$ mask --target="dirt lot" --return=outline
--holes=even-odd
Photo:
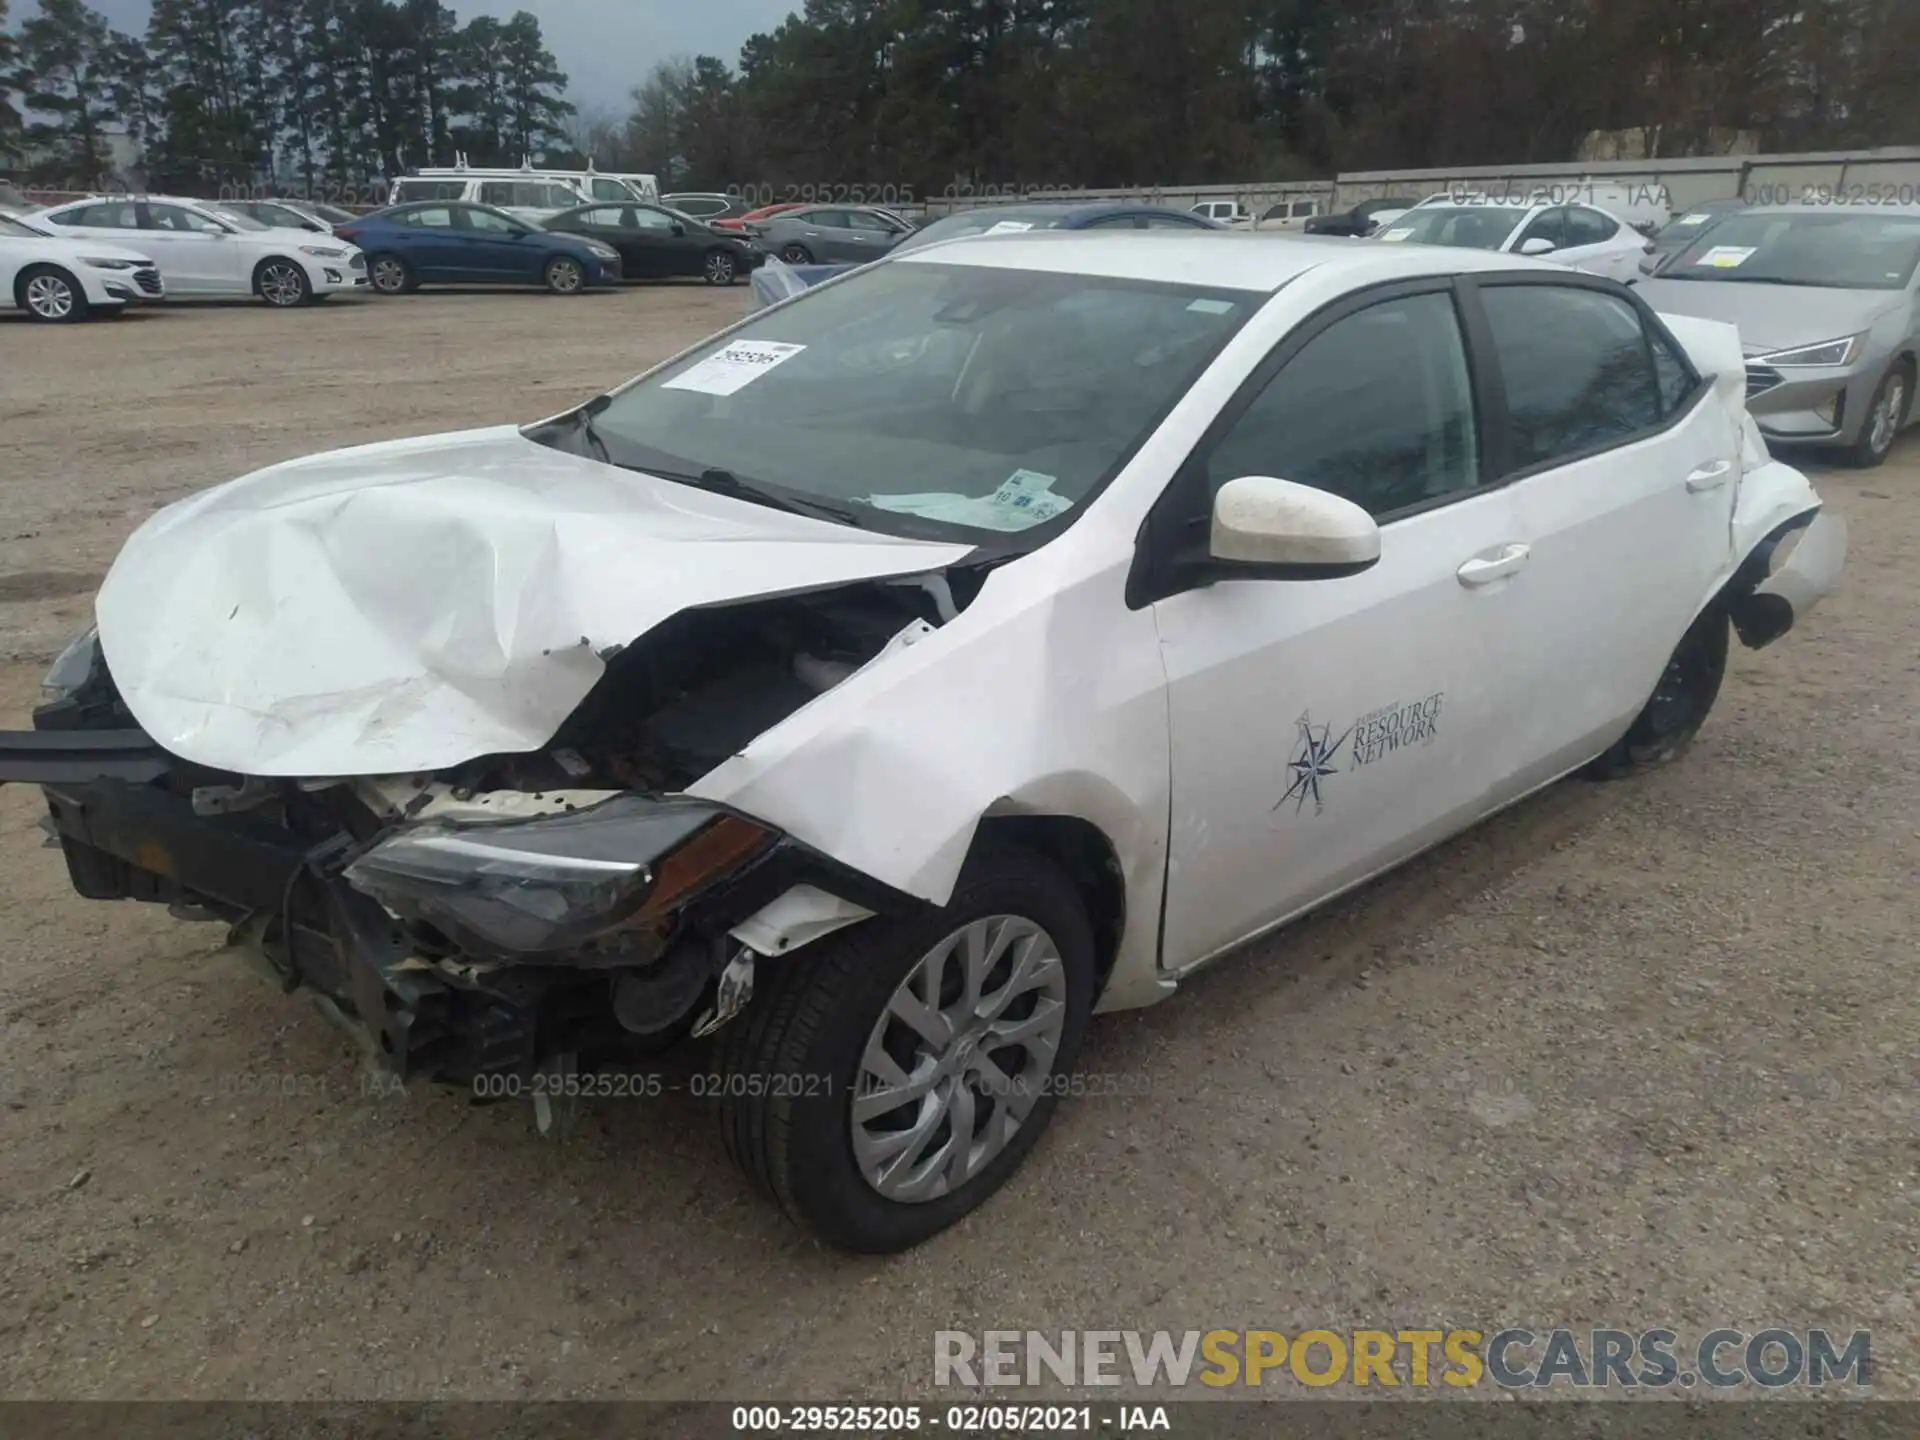
[[[914,1254],[860,1261],[821,1250],[744,1192],[695,1100],[603,1102],[563,1146],[538,1139],[524,1107],[472,1108],[456,1093],[365,1094],[348,1041],[220,951],[217,929],[73,899],[57,854],[41,850],[34,793],[0,793],[0,1392],[11,1397],[927,1397],[935,1329],[1586,1325],[1872,1328],[1881,1395],[1920,1396],[1913,1351],[1920,1258],[1920,1009],[1914,1004],[1920,817],[1920,437],[1880,472],[1819,477],[1854,532],[1848,585],[1800,632],[1760,655],[1739,651],[1717,712],[1688,760],[1639,784],[1560,786],[1203,979],[1157,1010],[1098,1022],[1085,1065],[1153,1092],[1071,1105],[1021,1177],[980,1215]],[[83,620],[92,590],[128,531],[162,502],[268,462],[325,447],[550,413],[737,316],[747,297],[680,287],[580,299],[435,295],[282,315],[251,307],[161,313],[65,331],[0,322],[0,718],[24,725],[43,662]]]

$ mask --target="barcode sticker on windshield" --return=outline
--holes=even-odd
[[[1710,249],[1697,261],[1695,265],[1715,268],[1737,268],[1756,252],[1757,247],[1717,246]]]
[[[1702,224],[1711,218],[1710,214],[1703,212],[1684,214],[1676,222],[1679,226],[1694,227]]]
[[[1383,232],[1377,238],[1384,242],[1404,242],[1413,232],[1412,227],[1400,227]]]
[[[783,342],[741,340],[733,342],[662,385],[661,389],[679,389],[720,396],[732,395],[805,349],[805,345]]]
[[[1030,222],[1004,220],[994,224],[983,233],[989,235],[1007,233],[1017,233],[1030,231],[1033,227]]]
[[[1190,312],[1213,315],[1223,315],[1232,313],[1236,306],[1231,302],[1203,298],[1194,300],[1186,309]]]

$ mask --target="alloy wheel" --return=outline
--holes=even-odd
[[[375,261],[371,277],[374,287],[384,294],[399,294],[404,290],[406,283],[406,268],[402,262],[392,257],[383,257]]]
[[[735,275],[735,263],[731,255],[717,252],[708,256],[706,263],[706,277],[709,282],[716,285],[727,285],[733,282]]]
[[[549,268],[548,277],[550,287],[558,293],[571,294],[581,289],[584,281],[584,275],[580,265],[568,260],[555,260]]]
[[[1068,1010],[1067,972],[1055,940],[1036,923],[1019,916],[999,915],[975,920],[949,934],[925,954],[894,991],[863,1051],[851,1105],[851,1138],[855,1161],[871,1188],[887,1199],[912,1205],[948,1195],[982,1172],[1018,1133],[1053,1077]]]
[[[305,276],[298,268],[286,262],[275,262],[268,265],[261,273],[260,288],[262,296],[269,304],[280,307],[290,307],[302,303],[306,297],[307,287]]]
[[[33,314],[44,320],[65,320],[71,316],[75,307],[75,297],[70,283],[57,274],[42,273],[32,277],[26,285],[26,302]]]

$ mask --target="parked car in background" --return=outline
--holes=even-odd
[[[684,216],[710,224],[720,219],[743,216],[755,208],[739,196],[720,193],[694,192],[683,192],[661,196],[659,204]]]
[[[1330,214],[1318,215],[1308,219],[1304,225],[1305,232],[1311,234],[1356,237],[1366,236],[1376,227],[1376,218],[1384,215],[1396,217],[1414,206],[1418,201],[1405,197],[1376,197],[1362,201],[1346,210]]]
[[[272,306],[285,308],[314,303],[368,286],[365,258],[357,247],[334,236],[321,236],[305,230],[272,228],[207,202],[164,196],[125,196],[74,201],[43,212],[36,221],[58,234],[127,243],[152,256],[162,272],[170,299],[206,299],[257,296]]]
[[[225,200],[209,203],[225,213],[242,215],[263,226],[286,229],[302,229],[318,233],[331,233],[338,220],[328,219],[303,202],[276,200]]]
[[[1875,467],[1887,457],[1900,431],[1915,421],[1916,368],[1920,363],[1920,207],[1752,206],[1724,216],[1636,291],[1661,310],[1737,325],[1745,351],[1747,405],[1769,440],[1840,449],[1856,466]]]
[[[763,206],[737,216],[724,216],[712,222],[716,228],[732,231],[743,231],[758,223],[778,215],[807,208],[806,202],[785,202]]]
[[[1146,230],[1219,231],[1229,227],[1192,212],[1129,202],[1078,203],[1069,201],[987,206],[956,212],[924,225],[900,241],[891,254],[906,254],[940,242],[976,235],[1016,234],[1035,230],[1140,231]],[[805,288],[857,267],[845,265],[795,265],[790,276]],[[755,283],[755,308],[763,308],[786,297],[777,287]]]
[[[1443,196],[1420,203],[1371,236],[1373,243],[1406,243],[1450,246],[1531,256],[1624,282],[1638,273],[1640,259],[1652,242],[1617,218],[1591,206],[1534,204],[1527,201],[1471,200],[1461,202]]]
[[[606,242],[582,235],[550,232],[521,217],[493,207],[457,202],[401,205],[360,218],[336,229],[336,234],[363,249],[375,292],[389,296],[409,293],[429,284],[538,285],[563,296],[619,283],[623,273],[619,252]]]
[[[1490,182],[1483,187],[1465,183],[1428,198],[1427,203],[1483,203],[1489,200],[1512,205],[1588,206],[1600,209],[1649,237],[1671,219],[1670,194],[1665,186],[1655,182],[1572,179],[1529,183],[1520,181]]]
[[[1238,200],[1211,200],[1199,202],[1190,208],[1190,213],[1204,217],[1226,227],[1250,227],[1253,223],[1253,216]]]
[[[160,270],[145,253],[90,239],[51,236],[0,215],[0,309],[15,308],[37,321],[52,323],[77,322],[93,314],[117,314],[134,304],[164,300],[166,291]]]
[[[1674,218],[1652,235],[1653,248],[1641,259],[1640,268],[1644,274],[1658,274],[1663,266],[1690,247],[1722,219],[1746,209],[1749,203],[1743,198],[1735,197],[1701,202]]]
[[[1315,198],[1294,198],[1271,205],[1254,223],[1252,228],[1264,231],[1271,230],[1283,231],[1292,230],[1302,231],[1322,214],[1322,202]]]
[[[76,891],[224,923],[236,949],[263,951],[278,990],[309,989],[387,1072],[481,1096],[591,1094],[670,1045],[696,1042],[729,1154],[794,1219],[848,1250],[898,1252],[955,1224],[1015,1175],[1068,1095],[1092,1014],[1161,1003],[1204,967],[1572,772],[1624,779],[1678,759],[1716,705],[1732,644],[1777,641],[1840,580],[1846,532],[1801,473],[1769,456],[1744,411],[1732,328],[1659,316],[1619,284],[1495,253],[1169,234],[1000,236],[917,250],[795,299],[548,420],[397,440],[277,463],[146,517],[106,574],[89,630],[54,664],[33,731],[0,736],[0,781],[33,784]]]
[[[876,207],[817,205],[786,211],[750,225],[748,230],[768,254],[776,254],[789,265],[810,265],[816,263],[866,263],[887,253],[914,231],[912,226],[901,218]]]
[[[619,253],[624,280],[700,277],[714,285],[730,285],[746,277],[766,259],[766,252],[752,239],[719,231],[665,206],[632,204],[585,206],[552,218],[542,227],[550,233],[578,234],[605,243]]]

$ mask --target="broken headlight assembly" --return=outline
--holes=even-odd
[[[775,833],[705,802],[624,795],[578,811],[530,820],[458,824],[423,821],[378,844],[345,869],[346,880],[403,919],[426,922],[469,951],[517,957],[574,949],[616,928],[647,925],[730,873],[773,841]]]
[[[78,636],[57,656],[41,682],[44,699],[49,703],[67,699],[87,685],[93,676],[99,663],[98,627],[91,625]]]

